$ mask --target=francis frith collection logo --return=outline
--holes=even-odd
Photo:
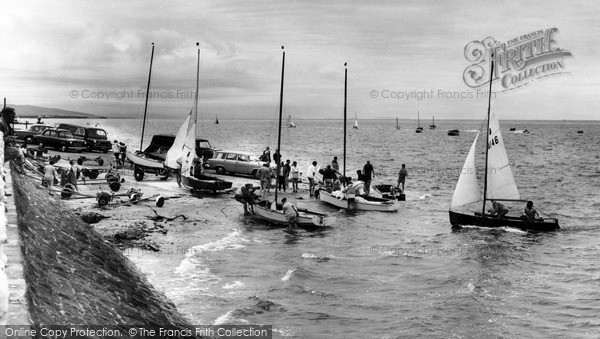
[[[499,82],[505,92],[525,85],[540,78],[566,73],[564,58],[572,55],[569,51],[559,48],[555,36],[558,32],[558,28],[550,28],[525,34],[502,43],[491,37],[486,38],[480,41],[471,41],[465,48],[465,57],[472,64],[465,69],[463,73],[464,82],[471,88],[477,88],[489,84],[490,74],[490,62],[494,62],[494,68],[493,81]]]

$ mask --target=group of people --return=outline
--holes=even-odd
[[[541,218],[539,212],[532,206],[534,205],[532,201],[527,201],[525,206],[520,217],[521,220],[531,222],[543,221],[543,218]],[[504,219],[509,210],[506,205],[505,205],[499,201],[494,200],[492,203],[492,210],[488,211],[498,219]]]

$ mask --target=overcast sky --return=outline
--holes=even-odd
[[[534,81],[523,87],[496,95],[491,107],[504,119],[597,119],[600,105],[600,71],[599,65],[600,3],[593,1],[235,1],[144,1],[3,1],[0,5],[0,94],[9,104],[32,105],[66,109],[107,116],[138,116],[144,109],[143,92],[146,88],[152,41],[156,45],[151,90],[164,98],[150,98],[150,110],[156,114],[181,116],[191,109],[195,85],[196,41],[200,42],[201,53],[200,80],[200,112],[207,116],[219,115],[219,119],[236,118],[272,118],[278,110],[282,44],[286,49],[284,112],[298,118],[340,118],[343,108],[344,62],[348,62],[348,113],[363,118],[415,118],[419,110],[422,119],[481,119],[487,108],[487,98],[477,98],[477,90],[467,86],[463,80],[463,71],[472,64],[465,57],[465,47],[469,42],[489,37],[504,42],[531,32],[556,27],[555,45],[573,54],[564,59],[564,73]],[[428,98],[391,98],[391,92],[434,93]],[[453,96],[453,92],[464,93],[462,98]],[[494,82],[494,90],[501,90],[500,85]]]

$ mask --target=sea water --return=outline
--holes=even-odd
[[[600,338],[600,244],[600,195],[596,192],[600,186],[599,150],[600,142],[600,122],[500,121],[508,156],[522,197],[533,200],[540,210],[559,219],[561,231],[536,234],[509,228],[497,229],[469,228],[452,232],[448,217],[448,209],[461,168],[482,121],[436,121],[438,129],[415,133],[415,121],[400,121],[401,130],[395,130],[395,120],[383,120],[361,120],[359,130],[348,128],[346,169],[353,176],[369,159],[375,168],[375,183],[395,183],[400,164],[406,164],[409,174],[406,183],[406,199],[397,213],[366,212],[348,213],[326,206],[302,193],[307,206],[336,215],[336,224],[323,230],[290,234],[243,216],[241,206],[231,209],[222,222],[179,234],[182,251],[171,255],[137,252],[130,256],[158,289],[162,290],[194,324],[272,324],[275,337],[385,338],[404,337],[567,337]],[[282,135],[282,159],[296,160],[304,173],[312,160],[326,166],[336,155],[342,167],[342,123],[337,120],[295,120],[297,128],[283,128]],[[274,151],[277,143],[277,125],[275,121],[221,119],[218,126],[211,120],[200,121],[198,136],[208,139],[215,148],[250,151],[260,154],[267,145]],[[81,120],[82,124],[97,124],[108,131],[109,138],[127,142],[130,148],[139,149],[141,123],[138,119],[111,119],[107,120]],[[144,144],[148,144],[153,133],[176,133],[182,119],[149,121]],[[480,137],[476,161],[482,166],[485,141]],[[531,130],[530,134],[509,132],[509,127]],[[447,130],[460,129],[460,136],[447,136]]]

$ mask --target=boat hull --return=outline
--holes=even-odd
[[[230,189],[232,186],[232,182],[230,182],[213,177],[209,176],[202,175],[197,177],[182,176],[182,183],[184,186],[194,190],[205,190],[218,191]]]
[[[134,153],[128,152],[126,154],[127,159],[131,162],[136,166],[139,166],[148,169],[162,170],[164,167],[163,161],[149,157],[145,153],[138,151]]]
[[[317,227],[326,227],[332,224],[335,218],[325,215],[325,214],[299,209],[299,216],[297,222],[297,226],[306,228]],[[285,216],[281,210],[276,211],[271,209],[269,202],[265,201],[261,201],[261,203],[253,205],[255,216],[274,224],[287,226],[289,224]]]
[[[542,232],[547,231],[554,231],[560,229],[557,219],[545,219],[544,221],[532,222],[524,221],[517,217],[507,217],[503,219],[498,219],[490,215],[485,215],[478,213],[469,214],[449,211],[450,222],[454,228],[466,225],[495,228],[500,227],[512,227],[527,230],[538,231]]]
[[[356,210],[369,211],[396,212],[399,208],[399,204],[397,200],[384,199],[378,198],[369,197],[366,199],[357,199],[356,204]],[[324,190],[319,190],[319,198],[321,201],[339,208],[348,209],[348,201],[344,198],[340,199],[332,195],[331,193]]]

